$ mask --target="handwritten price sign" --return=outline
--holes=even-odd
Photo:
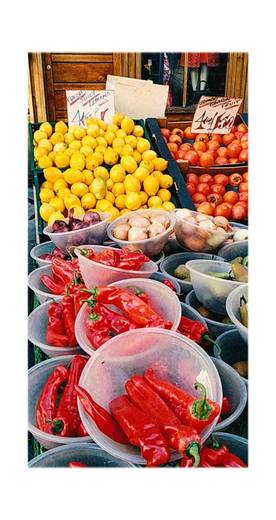
[[[211,133],[226,134],[230,132],[243,99],[239,98],[215,97],[202,96],[199,101],[193,120],[191,131],[195,133]]]
[[[66,91],[67,105],[68,125],[70,126],[74,124],[76,125],[85,127],[87,118],[97,118],[102,120],[107,123],[111,123],[114,112],[114,92],[106,90],[97,91],[95,90],[75,90],[71,91]]]

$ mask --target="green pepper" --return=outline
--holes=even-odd
[[[231,279],[230,276],[230,272],[207,272],[208,275],[213,276],[217,278],[229,280]]]

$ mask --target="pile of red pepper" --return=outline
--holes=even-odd
[[[69,369],[62,365],[58,365],[54,370],[47,380],[38,399],[36,410],[36,424],[38,428],[44,432],[51,434],[55,434],[64,437],[78,437],[88,435],[81,421],[78,410],[77,401],[77,395],[75,387],[78,383],[83,369],[86,363],[86,359],[81,356],[77,355],[73,357]],[[59,398],[60,392],[62,396]]]
[[[107,249],[99,253],[95,253],[92,249],[79,249],[80,253],[87,258],[101,264],[126,270],[140,270],[143,264],[151,260],[140,251],[131,251],[127,248],[117,249]]]
[[[83,282],[79,268],[79,264],[78,259],[74,258],[70,261],[68,261],[56,256],[53,258],[51,266],[52,272],[52,277],[45,275],[41,276],[40,281],[43,283],[50,293],[57,295],[63,294],[71,287],[77,284],[83,283]]]
[[[217,467],[227,467],[234,468],[247,467],[244,461],[230,451],[226,445],[222,444],[211,436],[208,440],[206,444],[202,447],[200,455],[200,462],[198,467],[206,467],[210,468]],[[183,457],[179,465],[181,467],[192,467],[191,459],[186,458],[188,457]]]
[[[86,300],[91,311],[86,318],[85,324],[87,337],[93,347],[97,349],[108,340],[115,335],[120,334],[129,330],[144,327],[159,327],[167,329],[171,329],[172,323],[161,318],[151,307],[148,295],[138,287],[130,286],[125,289],[118,287],[102,287],[86,291],[93,295],[90,299]],[[104,305],[111,305],[116,307],[122,314],[109,309]]]

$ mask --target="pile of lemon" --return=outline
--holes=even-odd
[[[173,183],[173,178],[166,173],[167,161],[159,157],[150,147],[150,142],[143,137],[144,133],[142,126],[136,124],[128,117],[116,112],[110,125],[98,119],[88,119],[86,128],[75,125],[69,127],[62,121],[56,122],[54,130],[49,122],[41,123],[39,130],[34,132],[34,156],[37,166],[43,169],[45,179],[40,190],[40,217],[50,225],[56,220],[65,218],[64,211],[73,208],[75,217],[83,215],[87,210],[93,209],[109,213],[112,220],[130,211],[145,208],[164,209],[171,212],[175,207],[171,200],[171,193],[169,189]]]

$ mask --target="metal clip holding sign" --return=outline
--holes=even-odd
[[[242,98],[212,97],[206,96],[202,96],[199,101],[194,116],[191,129],[191,132],[196,133],[204,133],[209,134],[213,133],[222,134],[226,134],[230,133],[240,106],[242,102]]]

